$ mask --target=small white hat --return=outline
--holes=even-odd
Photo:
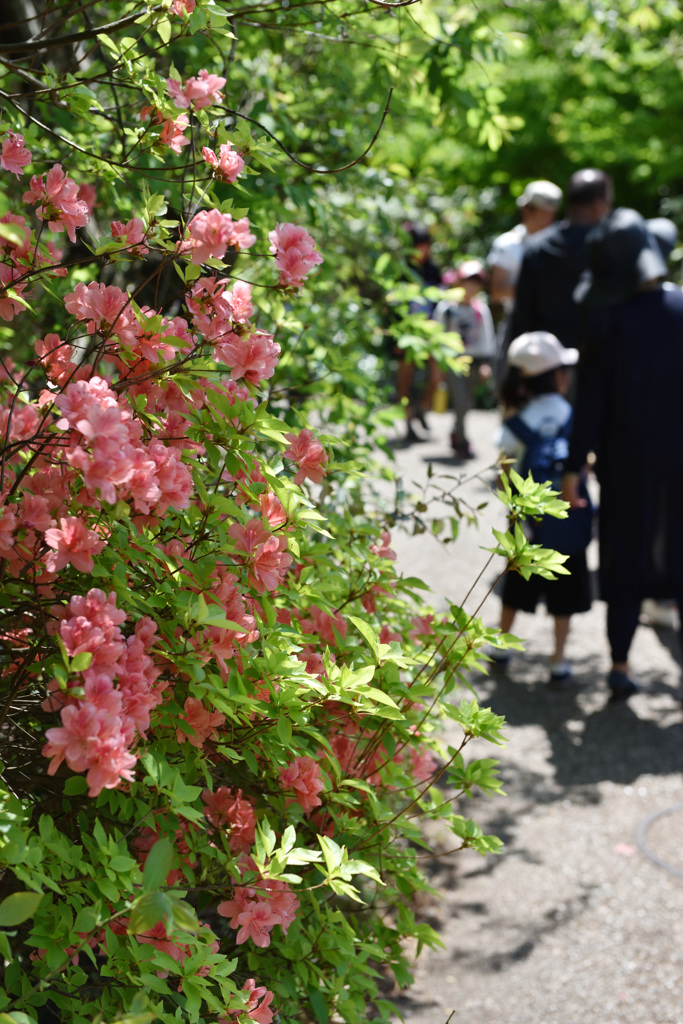
[[[508,364],[518,368],[524,377],[535,377],[558,367],[575,365],[579,358],[579,351],[575,348],[568,348],[562,345],[556,336],[546,331],[533,331],[522,334],[512,341],[508,350],[507,359]]]
[[[563,194],[561,189],[552,182],[545,180],[538,180],[529,183],[522,194],[516,201],[517,207],[523,207],[529,205],[548,210],[556,210],[562,202]]]

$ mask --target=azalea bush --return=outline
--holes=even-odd
[[[421,603],[421,581],[402,577],[391,546],[390,517],[368,506],[360,472],[374,439],[367,376],[351,358],[321,350],[319,339],[346,315],[315,296],[332,294],[322,224],[311,224],[284,190],[263,196],[263,180],[286,179],[290,163],[268,138],[226,112],[237,36],[222,4],[175,2],[84,7],[51,4],[4,53],[11,70],[0,137],[4,202],[0,218],[0,666],[2,685],[0,720],[0,952],[4,960],[0,1015],[15,1024],[128,1020],[247,1022],[389,1019],[377,980],[390,971],[401,987],[411,981],[404,940],[433,945],[439,939],[411,910],[411,896],[427,886],[418,866],[425,818],[441,821],[455,834],[457,847],[495,853],[501,844],[460,813],[457,798],[500,789],[493,759],[465,757],[473,737],[500,744],[502,720],[464,689],[470,671],[483,668],[482,645],[511,643],[457,607],[438,617]],[[561,571],[561,557],[529,546],[518,527],[492,549],[522,573]],[[513,517],[562,509],[537,485],[501,493]],[[436,727],[443,718],[459,727],[459,743],[444,745]]]

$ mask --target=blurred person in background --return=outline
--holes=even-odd
[[[446,297],[438,303],[434,312],[434,319],[443,325],[445,330],[459,334],[462,340],[465,354],[471,358],[469,373],[465,375],[456,374],[453,370],[447,370],[447,381],[451,404],[455,415],[454,427],[450,439],[454,452],[459,458],[468,459],[475,457],[466,433],[466,416],[475,403],[475,395],[478,385],[489,380],[497,353],[497,344],[492,316],[487,303],[485,289],[488,276],[484,264],[477,260],[466,260],[455,269],[444,272],[443,283],[459,290],[454,296]]]
[[[588,267],[589,260],[586,239],[590,231],[610,214],[613,203],[613,183],[609,175],[599,169],[587,168],[572,174],[567,190],[567,217],[530,237],[525,248],[518,280],[514,305],[506,336],[506,344],[516,337],[528,331],[545,330],[555,335],[566,347],[577,347],[579,331],[579,308],[572,296],[582,274]]]

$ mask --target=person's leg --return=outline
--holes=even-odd
[[[517,611],[517,609],[503,603],[501,614],[500,627],[500,631],[504,633],[510,633]]]
[[[618,603],[609,601],[607,615],[607,631],[612,657],[612,668],[608,677],[608,683],[613,699],[626,699],[639,691],[639,686],[630,676],[628,657],[630,648],[638,623],[640,611],[640,602]]]
[[[564,660],[564,652],[570,628],[570,615],[556,615],[554,619],[555,649],[551,659],[551,664],[561,664]]]
[[[468,377],[456,374],[449,370],[448,380],[451,402],[455,415],[454,429],[451,435],[451,442],[454,449],[460,454],[467,454],[468,443],[465,431],[465,419],[471,404]]]
[[[628,674],[629,669],[628,656],[630,648],[638,623],[640,608],[640,602],[619,603],[609,602],[607,612],[607,632],[612,658],[612,669]]]

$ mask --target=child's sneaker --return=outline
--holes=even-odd
[[[563,661],[561,662],[551,663],[549,685],[553,689],[563,690],[573,685],[572,665],[569,662]]]

